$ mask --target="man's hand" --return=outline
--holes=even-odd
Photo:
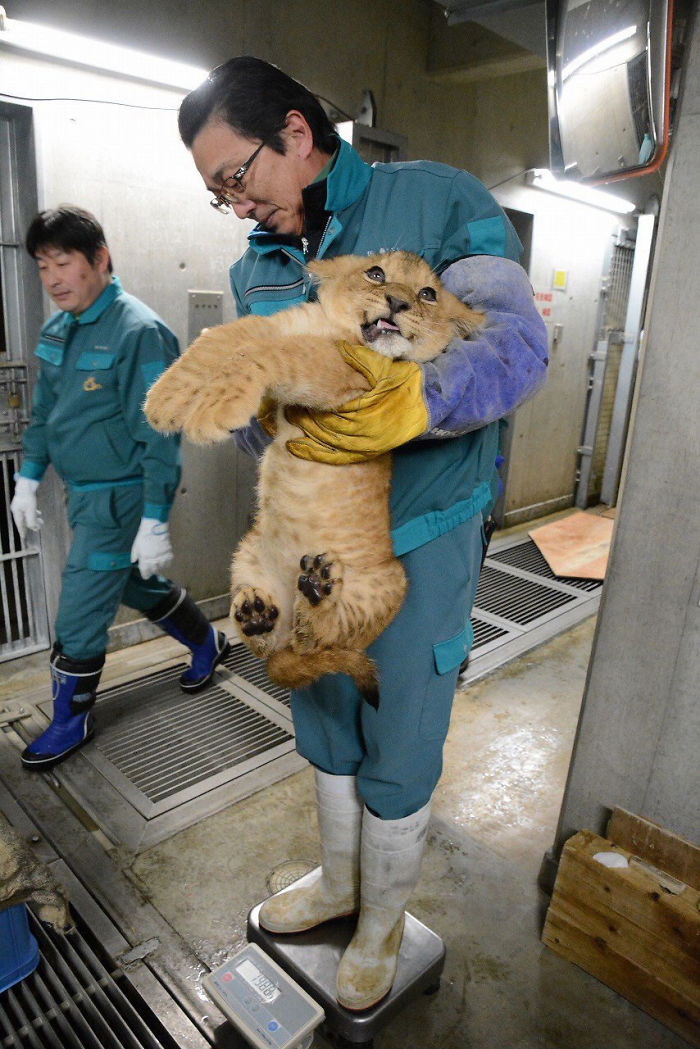
[[[304,437],[287,441],[287,449],[298,458],[336,465],[365,461],[385,453],[426,432],[428,428],[428,411],[423,397],[422,369],[416,362],[394,361],[365,346],[340,342],[337,347],[345,362],[363,375],[370,384],[370,390],[334,410],[325,411],[292,407],[285,410],[286,419],[303,431]]]
[[[163,570],[173,559],[172,547],[170,542],[168,524],[153,518],[144,517],[141,521],[131,551],[131,561],[138,563],[139,571],[143,579],[147,579]]]
[[[39,485],[39,481],[21,476],[16,477],[14,496],[10,505],[10,509],[23,546],[28,531],[39,531],[43,523],[43,517],[37,506],[36,493]]]

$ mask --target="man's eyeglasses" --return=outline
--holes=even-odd
[[[240,194],[244,191],[243,180],[255,159],[265,145],[264,141],[255,150],[245,163],[230,176],[223,180],[219,192],[210,200],[210,205],[222,214],[228,214],[237,200],[232,194]]]

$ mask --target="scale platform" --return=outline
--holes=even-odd
[[[394,1016],[419,994],[430,994],[438,991],[445,958],[445,947],[442,939],[407,912],[396,978],[390,994],[375,1006],[363,1012],[352,1012],[339,1005],[335,997],[335,980],[340,959],[355,930],[356,918],[337,919],[303,933],[282,936],[270,933],[260,926],[258,916],[262,903],[250,910],[247,921],[248,941],[256,944],[284,969],[325,1011],[326,1019],[321,1031],[326,1030],[335,1036],[335,1045],[371,1049],[373,1039],[391,1020]],[[293,884],[302,885],[313,876],[313,871]]]

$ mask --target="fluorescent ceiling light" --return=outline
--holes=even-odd
[[[558,179],[547,169],[535,169],[526,175],[526,182],[534,187],[584,203],[600,208],[619,213],[632,213],[636,208],[634,203],[616,194],[571,181]]]
[[[105,71],[150,82],[189,90],[199,85],[207,76],[207,70],[72,33],[5,17],[0,19],[0,44],[19,50],[56,58],[62,61]]]

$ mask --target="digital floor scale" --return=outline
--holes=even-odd
[[[346,1049],[371,1049],[374,1037],[418,994],[431,994],[438,990],[445,959],[445,948],[442,939],[407,912],[395,982],[389,995],[374,1007],[362,1012],[352,1012],[339,1005],[335,998],[335,983],[338,964],[355,930],[356,918],[339,919],[303,933],[283,936],[270,933],[261,927],[258,918],[261,903],[249,912],[247,924],[248,946],[203,980],[205,989],[234,1026],[251,1045],[268,1049],[305,1049],[312,1044],[314,1030],[323,1023],[321,1034],[329,1037],[332,1045]],[[294,884],[301,885],[314,877],[313,871]]]

